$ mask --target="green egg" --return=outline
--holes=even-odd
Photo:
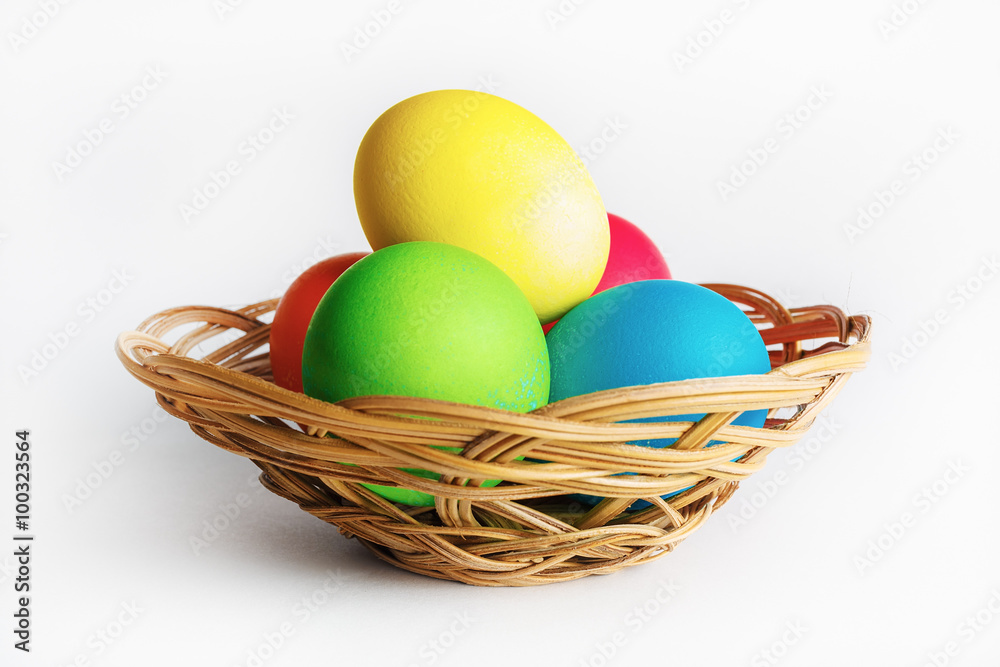
[[[388,395],[422,397],[522,412],[532,411],[548,402],[550,377],[548,352],[542,328],[527,297],[507,275],[491,262],[468,250],[437,242],[409,242],[386,247],[359,260],[336,280],[319,303],[308,328],[303,349],[303,388],[307,395],[331,402],[364,395]],[[378,485],[365,485],[391,501],[428,507],[434,504],[433,496],[419,491]],[[419,477],[439,477],[425,470],[403,469]],[[484,485],[493,486],[500,480],[489,480]]]

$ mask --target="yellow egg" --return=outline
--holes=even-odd
[[[542,323],[553,321],[590,296],[601,277],[608,258],[609,232],[606,211],[595,185],[576,153],[558,133],[535,115],[508,100],[485,93],[462,90],[440,90],[413,96],[391,107],[374,122],[362,140],[355,163],[354,190],[357,209],[364,232],[374,250],[407,241],[435,241],[459,246],[481,255],[501,268],[524,292]]]

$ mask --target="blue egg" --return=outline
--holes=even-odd
[[[550,402],[607,389],[690,379],[768,373],[771,369],[767,349],[756,327],[742,310],[723,296],[701,286],[677,280],[646,280],[618,286],[593,296],[578,305],[563,317],[547,336],[551,369]],[[768,411],[762,409],[741,413],[732,424],[762,427]],[[635,422],[696,421],[704,417],[703,413],[666,416],[629,420]],[[667,447],[675,442],[675,438],[632,441],[641,446]],[[594,503],[602,498],[580,495],[581,499]],[[632,508],[649,505],[644,501],[638,501]],[[684,490],[662,496],[668,499]]]

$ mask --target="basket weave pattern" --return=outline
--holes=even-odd
[[[832,305],[789,309],[759,291],[734,285],[705,284],[745,308],[771,350],[772,372],[766,375],[710,378],[611,390],[568,399],[526,414],[426,399],[385,396],[358,397],[332,405],[273,385],[267,350],[270,325],[260,319],[277,307],[274,299],[236,310],[191,306],[162,311],[117,338],[116,353],[129,372],[156,391],[157,402],[208,442],[255,461],[263,486],[359,540],[378,557],[411,572],[478,585],[536,585],[609,572],[664,556],[730,498],[740,481],[761,468],[770,451],[796,443],[853,372],[863,369],[870,355],[868,316],[848,316]],[[362,482],[416,489],[437,496],[436,507],[397,506],[362,486]],[[741,411],[769,409],[769,417],[763,428],[728,425]],[[626,419],[707,412],[699,422],[617,423]],[[627,441],[677,437],[674,446],[664,449],[627,445]],[[421,468],[441,474],[441,480],[416,478],[397,468]],[[226,342],[201,358],[189,356],[219,335]],[[607,498],[594,508],[573,499],[574,492]],[[653,504],[644,510],[627,510],[637,498]],[[478,481],[504,479],[500,487],[478,487]],[[458,454],[434,446],[463,447]],[[688,489],[665,500],[659,496]]]

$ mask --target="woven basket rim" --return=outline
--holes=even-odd
[[[139,380],[152,387],[137,369],[172,369],[186,373],[227,379],[251,394],[270,393],[309,409],[305,411],[319,419],[339,423],[338,416],[351,420],[361,417],[418,432],[439,427],[459,426],[468,421],[521,431],[533,427],[543,430],[552,424],[584,423],[609,435],[620,435],[626,439],[650,437],[648,424],[675,424],[688,422],[609,423],[580,422],[571,418],[575,407],[679,396],[703,395],[753,386],[759,391],[788,391],[814,376],[823,377],[825,368],[832,366],[862,370],[870,357],[871,318],[867,315],[845,316],[850,328],[841,337],[842,348],[828,350],[780,365],[766,374],[713,377],[637,385],[589,393],[552,402],[526,413],[436,399],[389,395],[364,395],[331,403],[279,386],[268,380],[207,361],[167,351],[138,354],[146,345],[157,343],[141,330],[184,309],[199,313],[229,313],[253,322],[246,314],[272,311],[279,299],[268,299],[234,311],[212,306],[193,306],[168,308],[145,319],[135,330],[122,332],[116,340],[115,351],[122,364]],[[435,422],[399,416],[401,411],[411,414],[450,415],[455,421],[444,419]],[[691,413],[690,408],[677,407],[661,413],[665,416]],[[255,323],[261,332],[268,332],[271,325]],[[289,415],[275,415],[291,419],[303,415],[298,411]],[[841,312],[834,306],[820,306]],[[826,362],[817,367],[817,359]]]
[[[797,442],[852,374],[864,368],[870,359],[871,318],[824,305],[789,309],[761,291],[733,284],[703,284],[742,306],[770,348],[772,370],[767,374],[705,378],[625,387],[569,398],[523,413],[433,399],[383,395],[355,397],[331,404],[271,383],[268,353],[259,351],[268,341],[270,324],[259,319],[275,309],[278,299],[270,299],[233,310],[210,306],[183,306],[160,311],[117,337],[114,351],[128,372],[155,391],[159,405],[170,414],[188,422],[197,436],[256,463],[265,487],[359,540],[383,561],[424,575],[479,585],[533,585],[610,572],[661,557],[689,535],[730,498],[741,480],[760,469],[770,451]],[[366,487],[371,484],[415,489],[434,496],[434,507],[397,507]],[[200,343],[232,329],[243,334],[198,358],[191,356]],[[730,424],[740,412],[767,408],[769,418],[761,428]],[[704,413],[700,421],[620,423],[622,419]],[[574,492],[605,498],[593,507],[581,509],[566,500]],[[632,444],[628,441],[676,437],[672,446],[660,449]],[[427,469],[442,476],[437,480],[412,477],[399,468]],[[636,498],[650,502],[648,509],[628,510]],[[170,344],[162,338],[194,323]],[[506,480],[496,488],[480,485],[488,479]],[[805,340],[818,346],[805,350]]]

